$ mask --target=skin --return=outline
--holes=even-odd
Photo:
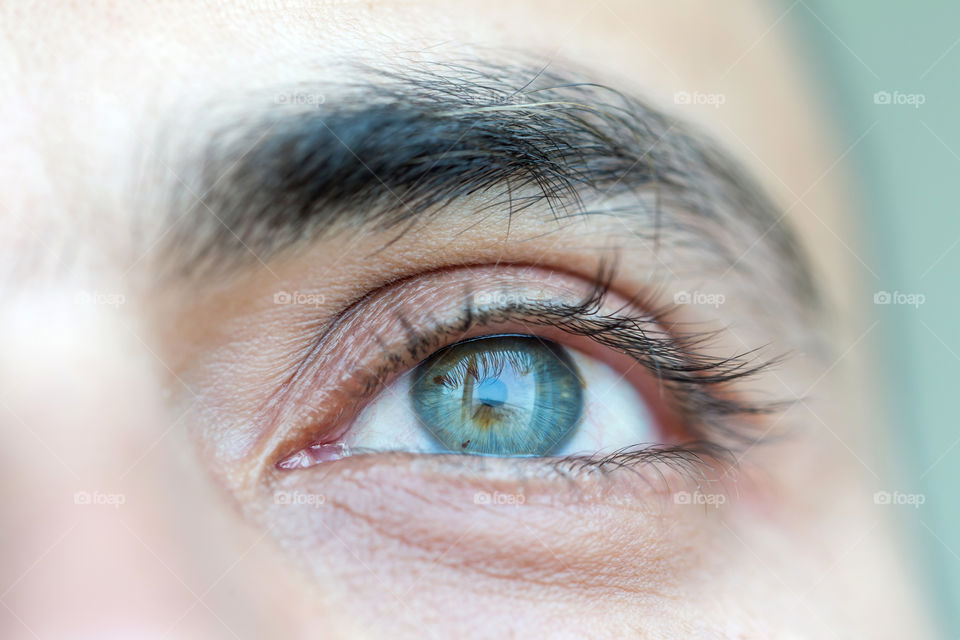
[[[869,382],[860,341],[870,324],[855,312],[860,300],[840,157],[782,28],[763,35],[779,15],[757,3],[513,2],[122,3],[50,7],[12,3],[0,9],[0,117],[0,274],[5,292],[0,329],[0,483],[7,525],[0,529],[0,633],[4,637],[397,637],[697,637],[720,638],[925,637],[928,632],[912,574],[898,549],[889,516],[870,499],[878,481],[868,471],[877,421],[863,409]],[[477,202],[457,202],[447,223],[406,236],[369,260],[389,237],[373,233],[332,238],[216,279],[162,279],[162,238],[170,222],[159,215],[166,189],[191,184],[190,174],[146,179],[127,158],[149,156],[164,119],[224,95],[324,74],[325,63],[359,50],[386,61],[402,52],[430,50],[434,60],[470,51],[500,56],[517,47],[600,71],[603,78],[701,124],[746,162],[778,200],[808,253],[835,320],[804,328],[788,314],[762,313],[736,293],[744,282],[712,280],[731,295],[722,310],[685,310],[688,320],[737,325],[714,349],[727,354],[765,343],[786,349],[824,341],[826,356],[802,353],[754,388],[809,396],[784,419],[798,437],[746,451],[737,472],[705,471],[703,485],[727,497],[721,508],[677,504],[676,490],[696,491],[697,483],[678,474],[583,476],[570,483],[513,460],[426,462],[413,455],[389,454],[295,474],[277,474],[272,465],[297,435],[291,429],[257,430],[254,419],[307,342],[317,321],[385,282],[452,265],[530,262],[579,282],[592,276],[599,248],[614,233],[600,222],[583,222],[576,233],[543,234],[540,215],[472,227]],[[648,251],[626,253],[614,286],[625,298],[647,286],[658,265]],[[271,300],[278,289],[323,295],[319,306],[278,307]],[[389,331],[389,319],[348,330],[341,347],[358,358],[372,325]],[[722,107],[672,104],[677,91],[723,94]],[[314,385],[324,389],[351,373],[334,352]],[[522,506],[477,506],[477,491],[525,496]],[[323,496],[321,505],[277,505],[277,490]],[[78,293],[122,292],[123,304],[78,304]],[[76,504],[76,492],[100,493],[115,504]],[[172,135],[197,139],[213,116]],[[703,280],[669,280],[665,296]]]

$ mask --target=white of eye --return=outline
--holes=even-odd
[[[556,456],[608,454],[626,447],[657,442],[658,436],[653,416],[641,394],[625,375],[603,362],[572,349],[566,349],[578,368],[584,383],[584,407],[581,419],[573,434],[561,448],[552,454]],[[410,391],[414,370],[410,370],[388,386],[358,415],[343,439],[346,452],[353,454],[392,451],[420,453],[450,453],[437,443],[417,417],[411,402]]]

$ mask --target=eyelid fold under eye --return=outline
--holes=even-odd
[[[612,271],[601,270],[591,282],[544,269],[504,267],[455,271],[414,278],[364,300],[345,312],[313,350],[322,362],[335,362],[330,371],[317,368],[291,396],[310,410],[293,414],[292,428],[280,434],[278,463],[309,447],[333,447],[363,403],[395,377],[451,342],[506,326],[522,327],[527,333],[541,332],[586,339],[601,349],[638,362],[687,433],[662,443],[656,458],[687,440],[690,450],[720,454],[735,442],[750,442],[748,430],[736,430],[751,418],[770,409],[740,401],[724,387],[762,371],[766,363],[752,364],[744,358],[708,356],[693,348],[711,337],[704,333],[678,336],[663,330],[662,311],[641,310],[633,301],[611,299]],[[632,458],[627,450],[607,460],[625,462]],[[339,411],[317,411],[309,406],[337,406]],[[357,346],[349,353],[337,346]],[[731,417],[738,417],[738,425],[729,424]]]

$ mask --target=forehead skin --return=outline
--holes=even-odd
[[[26,637],[25,626],[42,630],[41,636],[71,633],[104,617],[117,621],[115,631],[183,637],[230,637],[229,628],[244,628],[253,636],[297,636],[305,627],[356,638],[365,621],[345,618],[304,574],[289,570],[261,531],[243,526],[201,468],[183,455],[192,445],[164,404],[168,359],[138,329],[153,314],[151,261],[143,258],[166,231],[159,186],[143,172],[161,130],[186,145],[206,134],[197,122],[173,119],[179,128],[169,130],[170,116],[211,104],[216,96],[322,77],[327,64],[359,53],[372,58],[486,56],[494,58],[518,50],[600,71],[606,83],[644,96],[705,126],[748,164],[782,205],[810,254],[829,299],[845,304],[854,285],[849,256],[839,238],[848,238],[837,158],[845,151],[834,147],[809,97],[816,95],[788,50],[777,10],[755,2],[510,1],[438,2],[188,2],[6,3],[0,10],[0,258],[0,287],[11,299],[0,314],[0,378],[5,440],[0,465],[4,504],[23,521],[37,523],[30,530],[2,531],[0,575],[21,577],[3,599],[0,627]],[[848,593],[860,588],[859,566],[903,603],[911,596],[897,592],[885,540],[878,535],[863,546],[845,577]],[[143,303],[107,320],[64,303],[77,291],[122,291],[134,286]],[[114,513],[76,511],[70,495],[128,483],[129,504]],[[728,585],[747,601],[778,591],[785,567],[753,583]],[[678,91],[724,95],[723,106],[673,104]],[[750,637],[751,625],[732,621],[724,637]],[[862,532],[854,525],[840,537],[851,544]],[[786,595],[779,608],[791,612],[796,599]],[[50,602],[59,603],[57,621],[48,616]],[[689,603],[691,620],[699,615],[695,601]],[[852,433],[868,423],[843,425]],[[381,567],[387,582],[395,569]],[[29,495],[12,489],[32,485]]]

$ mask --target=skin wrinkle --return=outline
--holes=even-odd
[[[522,566],[516,565],[518,554],[502,554],[503,538],[493,534],[488,538],[480,534],[484,529],[499,530],[493,522],[468,529],[453,542],[446,532],[424,525],[419,527],[401,512],[391,517],[353,506],[346,501],[334,498],[325,505],[350,517],[350,528],[359,524],[377,534],[373,539],[397,541],[405,550],[406,562],[411,552],[435,565],[441,562],[451,570],[464,569],[502,581],[518,580],[522,583],[551,587],[579,585],[583,591],[598,597],[620,598],[643,595],[652,601],[662,594],[638,575],[658,575],[671,566],[675,573],[679,568],[675,559],[666,561],[652,543],[647,553],[632,554],[638,561],[628,572],[622,562],[610,562],[606,556],[614,546],[603,543],[584,526],[582,533],[553,549],[544,548],[544,537],[551,538],[552,524],[537,527],[536,522],[517,524],[515,514],[508,518],[506,513],[488,507],[482,510],[506,527],[503,531],[513,531],[519,539],[529,538],[530,545],[520,555],[531,559]],[[428,512],[450,509],[472,514],[474,520],[484,521],[484,516],[474,509],[466,512],[464,503],[455,499],[438,501],[402,486],[390,490],[402,492]],[[336,481],[352,484],[365,496],[381,492],[376,483],[365,482],[364,476],[354,477],[349,475]],[[690,565],[695,564],[696,554],[690,548],[687,553],[677,553],[675,557],[684,557]],[[328,513],[323,518],[332,522],[342,521],[339,517]],[[613,521],[612,514],[606,513],[596,521]],[[610,573],[596,573],[596,567],[610,567]],[[636,515],[636,510],[627,507],[614,507]],[[337,493],[347,495],[349,491],[338,486]],[[468,539],[467,532],[481,540],[475,542]],[[590,575],[589,583],[580,577]],[[513,585],[520,595],[523,589]],[[471,556],[462,553],[473,549]],[[643,517],[649,520],[650,514],[644,513]],[[531,507],[543,509],[545,505]],[[665,583],[658,588],[667,589]]]
[[[572,81],[570,72],[473,62],[458,65],[422,64],[396,71],[346,66],[345,74],[368,76],[347,86],[325,86],[300,85],[274,90],[274,103],[225,126],[220,124],[195,162],[203,169],[199,191],[224,224],[207,219],[207,229],[194,218],[170,237],[169,247],[193,271],[223,268],[226,258],[248,256],[247,247],[264,258],[286,248],[312,243],[344,226],[408,232],[417,224],[436,224],[449,204],[465,198],[488,201],[474,211],[501,210],[512,218],[530,207],[545,205],[553,219],[585,213],[593,200],[610,201],[624,194],[654,193],[652,202],[636,201],[632,211],[642,226],[656,223],[655,239],[692,237],[736,270],[761,261],[776,265],[776,276],[809,308],[820,304],[797,240],[754,181],[704,135],[640,102],[596,83]],[[276,96],[323,96],[323,104],[302,107],[276,103]],[[741,264],[739,258],[753,236],[767,249]]]

